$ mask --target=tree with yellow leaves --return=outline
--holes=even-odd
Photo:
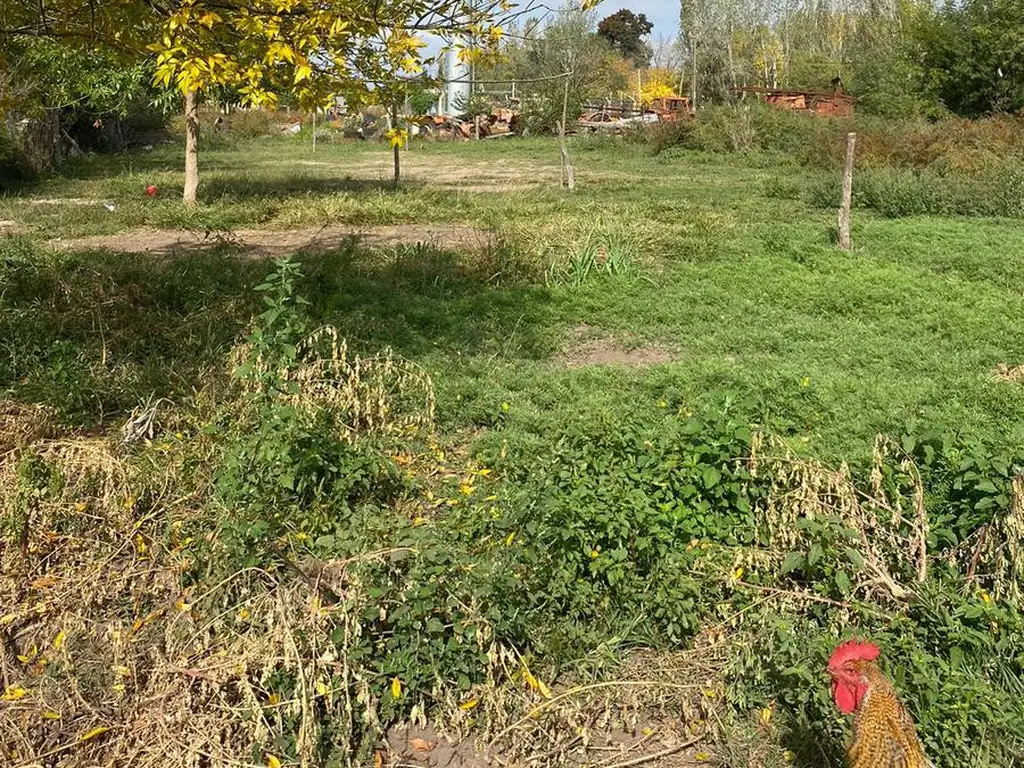
[[[281,92],[293,93],[306,109],[324,105],[333,95],[344,94],[351,104],[372,98],[375,90],[420,72],[430,59],[423,55],[424,44],[418,35],[426,33],[459,33],[479,41],[498,40],[496,31],[505,20],[529,10],[507,0],[220,0],[95,0],[86,4],[71,0],[52,0],[45,4],[30,0],[15,0],[0,13],[0,41],[15,36],[45,36],[73,46],[116,49],[129,58],[155,57],[157,83],[178,90],[184,96],[186,124],[185,202],[196,202],[198,186],[199,99],[206,90],[227,86],[237,90],[248,105],[274,107]]]

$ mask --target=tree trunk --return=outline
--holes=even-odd
[[[695,114],[697,110],[698,97],[697,86],[698,82],[697,65],[697,44],[695,40],[691,40],[691,109]]]
[[[185,160],[185,178],[183,200],[188,205],[195,205],[197,201],[197,193],[199,181],[198,170],[199,115],[198,108],[198,99],[195,91],[190,91],[185,94],[186,149]]]

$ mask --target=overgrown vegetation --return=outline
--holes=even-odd
[[[544,754],[551,765],[567,765],[609,723],[676,732],[727,765],[839,765],[844,734],[821,669],[838,639],[864,633],[876,640],[938,766],[1006,766],[1024,760],[1022,580],[1024,529],[1017,338],[1020,231],[1012,222],[857,214],[854,254],[837,255],[826,236],[832,217],[807,204],[819,172],[777,164],[769,146],[744,154],[672,149],[654,158],[643,145],[579,140],[573,149],[582,184],[573,198],[553,190],[464,192],[415,185],[395,191],[335,182],[377,156],[345,145],[322,147],[305,176],[293,170],[306,145],[280,138],[210,153],[212,167],[246,157],[250,174],[187,219],[169,199],[140,199],[140,178],[163,171],[84,162],[78,179],[53,179],[37,196],[114,199],[106,219],[76,203],[39,205],[31,195],[5,201],[1,217],[25,222],[27,232],[0,245],[0,437],[2,699],[3,756],[17,764],[50,752],[63,764],[191,765],[198,761],[367,766],[392,724],[428,721],[454,737],[476,737],[508,759]],[[258,210],[265,227],[488,224],[473,246],[404,243],[367,248],[344,238],[272,264],[225,237],[193,254],[124,254],[44,241],[60,233],[105,234],[143,224],[222,228],[251,224]],[[485,179],[510,156],[555,186],[557,158],[545,142],[417,147],[407,154],[412,170],[459,162]],[[559,365],[557,355],[581,324],[607,337],[672,349],[672,361],[642,369]],[[858,178],[906,170],[864,168]]]

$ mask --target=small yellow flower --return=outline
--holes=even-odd
[[[87,509],[88,505],[86,502],[76,502],[74,507],[77,512],[83,512]]]
[[[694,759],[698,762],[707,762],[711,757],[709,753],[705,752],[700,752],[694,755]]]
[[[280,696],[276,692],[269,695],[266,703],[270,706],[277,706],[280,702]]]
[[[399,678],[395,677],[391,682],[390,691],[393,699],[397,700],[401,698],[403,689],[402,683]]]
[[[281,768],[282,764],[279,758],[272,754],[267,753],[266,756],[266,764],[267,768]]]
[[[506,413],[509,412],[510,408],[510,404],[506,402],[502,402],[500,406],[501,411]]]
[[[980,590],[980,599],[986,604],[992,604],[992,599],[989,593],[984,590]]]
[[[241,608],[238,612],[237,616],[239,620],[244,621],[248,620],[251,615],[250,611],[246,608]]]
[[[742,579],[745,571],[742,567],[737,567],[732,574],[733,580],[738,581]]]
[[[475,490],[475,486],[468,482],[462,482],[460,486],[460,492],[465,496],[469,496],[473,494]]]
[[[595,549],[592,549],[590,553],[590,558],[592,559],[596,559],[598,558],[600,554],[599,550]]]
[[[0,701],[10,702],[19,700],[23,698],[27,695],[28,691],[20,686],[14,685],[9,685],[4,691],[2,695],[0,695]]]
[[[668,407],[668,403],[664,400],[660,400],[656,405],[660,408],[666,408]]]
[[[800,388],[806,388],[810,387],[811,383],[810,377],[805,376],[800,379]]]

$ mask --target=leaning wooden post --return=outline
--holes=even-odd
[[[565,76],[562,118],[558,125],[562,175],[562,182],[571,192],[575,187],[574,171],[569,154],[565,138],[566,134],[567,108],[569,85],[569,72]]]
[[[856,134],[851,132],[847,134],[842,189],[842,197],[838,223],[838,247],[846,251],[851,249],[850,225],[852,197],[852,180],[855,150]]]

